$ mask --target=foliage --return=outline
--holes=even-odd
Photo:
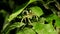
[[[47,0],[45,1],[45,0],[8,0],[8,1],[7,0],[4,0],[0,2],[1,6],[0,6],[1,8],[0,8],[0,16],[2,15],[2,17],[0,17],[1,18],[3,17],[4,18],[0,24],[3,24],[3,25],[1,25],[1,31],[0,31],[0,34],[58,34],[59,32],[58,30],[59,30],[60,27],[60,14],[58,14],[60,10],[60,8],[59,8],[60,4],[59,4],[59,1],[56,0]],[[5,6],[6,8],[4,8]],[[3,3],[3,6],[2,6]],[[5,4],[5,5],[4,5]],[[6,5],[7,4],[7,5]],[[6,6],[5,5],[6,5]],[[2,7],[1,6],[2,6]],[[6,6],[7,6],[7,7]],[[9,7],[8,7],[9,6]],[[8,7],[8,8],[7,7]],[[13,33],[12,32],[13,32]]]

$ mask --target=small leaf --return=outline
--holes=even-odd
[[[15,34],[37,34],[30,28],[23,28],[25,29],[21,30]]]
[[[43,12],[41,8],[37,6],[32,7],[30,8],[35,15],[39,16],[43,15]]]
[[[11,25],[6,27],[4,31],[3,29],[3,33],[5,34],[8,34],[10,30],[14,30],[13,29],[21,27],[21,26],[26,24],[23,23],[17,22]]]

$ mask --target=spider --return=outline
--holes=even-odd
[[[29,10],[25,10],[21,13],[24,14],[26,11],[26,15],[23,16],[21,21],[22,23],[24,19],[26,23],[26,18],[27,18],[29,23],[31,24],[30,18],[31,20],[33,16],[36,16],[37,21],[39,19],[37,17],[31,10],[27,11]]]

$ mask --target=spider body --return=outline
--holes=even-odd
[[[24,14],[25,13],[27,14],[23,16],[21,21],[22,23],[24,19],[26,23],[26,18],[27,18],[29,23],[31,23],[30,18],[31,20],[33,16],[36,16],[37,21],[38,20],[37,16],[30,10],[30,11],[25,10],[21,13]]]
[[[25,11],[26,13],[27,14],[23,16],[21,22],[24,20],[26,21],[26,17],[30,23],[30,20],[28,19],[33,19],[31,18],[35,15],[30,11],[25,10],[21,13],[24,14]]]

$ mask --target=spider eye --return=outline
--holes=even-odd
[[[33,12],[31,11],[30,9],[29,13]]]

